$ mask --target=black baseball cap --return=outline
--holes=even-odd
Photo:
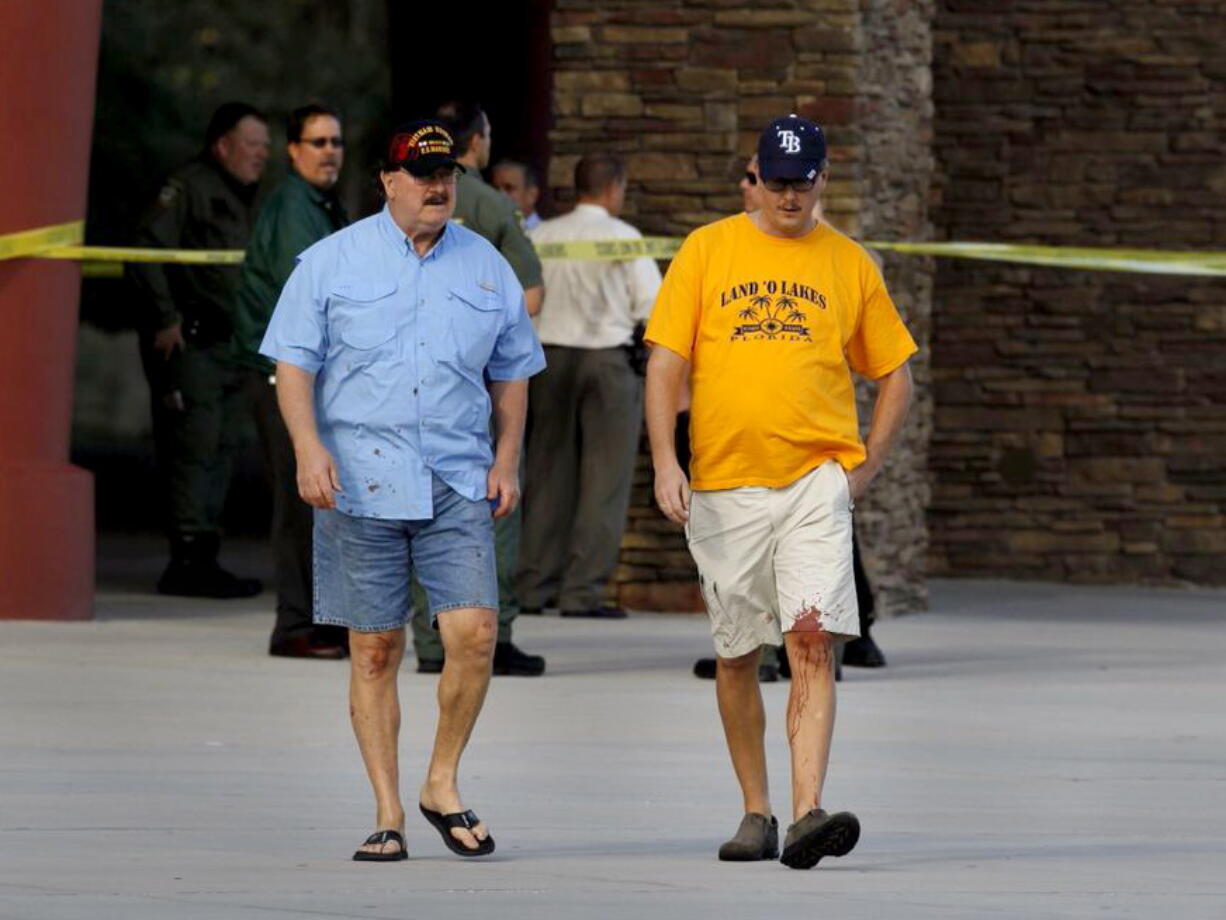
[[[827,157],[826,141],[821,127],[806,119],[793,114],[775,120],[760,134],[758,144],[758,168],[763,180],[781,179],[786,180],[815,179]]]
[[[406,123],[396,128],[389,141],[386,159],[386,168],[390,170],[403,168],[414,176],[427,177],[440,168],[450,166],[464,172],[464,167],[456,160],[453,136],[443,123],[437,120],[427,119]]]

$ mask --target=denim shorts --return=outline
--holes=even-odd
[[[410,581],[415,574],[427,593],[432,625],[442,611],[460,608],[499,608],[492,515],[490,501],[465,499],[436,477],[432,478],[434,518],[425,520],[402,520],[356,517],[335,510],[314,512],[314,623],[344,626],[359,632],[384,632],[403,628],[411,615]]]

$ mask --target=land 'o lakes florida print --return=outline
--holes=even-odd
[[[720,294],[720,308],[735,307],[738,324],[734,327],[731,337],[732,341],[768,340],[791,341],[811,341],[808,310],[814,309],[827,310],[825,295],[808,285],[792,281],[773,280],[753,281],[736,284]]]

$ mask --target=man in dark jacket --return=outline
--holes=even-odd
[[[343,208],[334,191],[343,162],[344,144],[338,112],[317,102],[293,110],[287,121],[287,150],[291,167],[290,175],[271,193],[261,209],[242,268],[234,318],[234,343],[237,360],[247,369],[244,383],[273,487],[273,517],[271,533],[276,569],[276,618],[269,644],[270,655],[334,659],[344,657],[348,649],[345,629],[312,624],[312,511],[298,495],[294,451],[276,402],[274,365],[257,352],[278,298],[302,251],[349,223]]]
[[[154,263],[132,266],[131,277],[143,296],[142,358],[151,389],[155,447],[167,492],[167,528],[172,558],[157,585],[164,594],[226,598],[254,596],[262,589],[258,580],[237,577],[220,567],[217,559],[220,542],[219,519],[229,485],[232,460],[239,443],[242,378],[230,352],[234,298],[239,279],[238,265],[183,265]],[[257,185],[268,159],[267,119],[249,104],[233,102],[220,106],[210,120],[201,154],[169,176],[139,230],[138,244],[145,247],[220,250],[245,249],[254,221]]]

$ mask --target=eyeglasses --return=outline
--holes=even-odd
[[[299,143],[307,144],[317,149],[321,149],[330,144],[332,147],[340,149],[344,147],[344,140],[338,136],[333,136],[329,137],[300,138]]]
[[[799,193],[807,193],[815,187],[818,178],[814,177],[813,179],[796,179],[792,180],[774,179],[762,179],[762,185],[769,191],[773,193],[783,193],[789,188]]]

